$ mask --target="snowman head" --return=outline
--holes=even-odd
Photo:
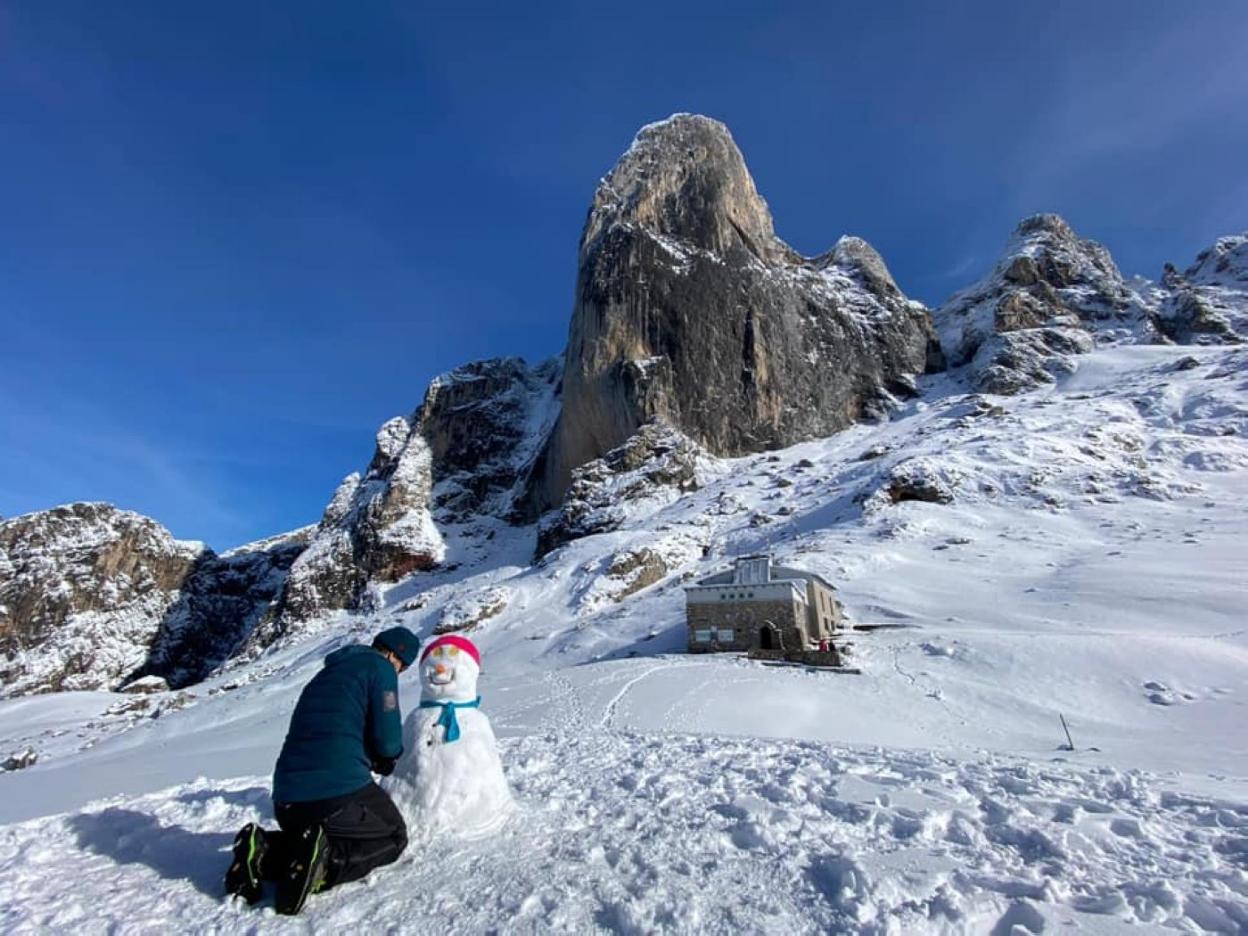
[[[422,654],[420,664],[421,700],[446,701],[471,701],[477,697],[477,681],[480,670],[480,654],[474,644],[465,638],[455,635],[445,635],[429,643]]]

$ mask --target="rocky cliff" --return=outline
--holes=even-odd
[[[285,586],[279,615],[255,632],[253,644],[262,645],[332,611],[359,607],[370,583],[386,584],[439,565],[447,553],[441,530],[485,515],[515,520],[518,500],[538,446],[549,430],[560,367],[557,357],[530,369],[519,357],[470,363],[433,379],[414,415],[390,420],[378,431],[374,456],[365,474],[348,475],[334,495],[305,552],[295,561]]]
[[[219,557],[199,543],[177,541],[156,521],[103,503],[77,503],[0,522],[0,694],[11,695],[67,689],[108,689],[143,674],[160,675],[176,686],[195,681],[229,656],[258,620],[270,610],[279,590],[274,586],[301,547],[297,534]]]
[[[433,569],[445,555],[445,545],[431,515],[432,459],[429,447],[411,419],[397,416],[378,429],[374,454],[366,472],[349,474],[334,493],[305,551],[295,561],[286,580],[278,618],[258,631],[252,641],[267,643],[294,625],[333,610],[355,607],[370,579],[388,583],[416,571]]]
[[[202,680],[245,648],[263,646],[263,637],[275,617],[289,571],[308,544],[313,528],[309,527],[216,555],[207,552],[183,584],[176,601],[163,616],[149,649],[146,662],[128,678],[152,675],[162,677],[175,690]]]
[[[518,521],[524,480],[558,410],[557,406],[562,359],[555,356],[531,368],[520,358],[495,359],[467,364],[432,380],[415,418],[432,453],[434,481],[434,512],[440,524],[467,522],[482,514]]]
[[[725,125],[705,117],[681,114],[642,129],[632,145],[597,188],[580,242],[577,284],[563,372],[562,412],[532,482],[533,504],[539,511],[560,502],[575,469],[617,447],[648,421],[661,419],[716,455],[734,455],[778,447],[836,431],[871,413],[891,390],[904,389],[913,375],[943,366],[927,311],[899,290],[879,255],[861,239],[847,237],[820,258],[803,258],[776,236],[770,215]]]

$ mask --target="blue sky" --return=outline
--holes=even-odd
[[[340,477],[367,463],[377,425],[418,405],[429,377],[467,360],[514,353],[536,361],[562,350],[570,314],[578,237],[594,186],[643,124],[680,110],[707,113],[728,123],[787,242],[811,255],[848,232],[867,237],[883,254],[905,292],[934,305],[982,273],[1023,215],[1054,210],[1111,249],[1124,272],[1156,276],[1167,259],[1183,267],[1218,235],[1248,229],[1248,5],[1242,2],[938,3],[472,4],[470,15],[416,2],[0,2],[0,514],[9,516],[83,498],[105,500],[155,516],[175,533],[222,548],[315,521]]]

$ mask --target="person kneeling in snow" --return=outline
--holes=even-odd
[[[361,878],[372,869],[395,861],[407,846],[407,826],[389,796],[373,781],[372,774],[390,775],[402,751],[397,675],[418,659],[419,639],[401,625],[378,633],[371,646],[351,645],[327,655],[323,669],[302,689],[273,776],[273,803],[280,832],[267,831],[251,822],[235,837],[232,863],[226,875],[226,892],[254,903],[260,899],[262,880],[277,881],[276,911],[283,914],[298,914],[309,894]]]

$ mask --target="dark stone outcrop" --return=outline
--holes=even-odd
[[[664,556],[646,547],[639,547],[614,555],[607,569],[608,575],[623,582],[623,586],[613,594],[613,600],[619,602],[639,591],[661,580],[670,571]]]
[[[661,419],[717,455],[729,456],[784,446],[846,428],[878,400],[882,390],[898,378],[937,369],[943,362],[926,309],[901,294],[878,254],[858,238],[846,238],[824,256],[805,260],[775,235],[770,216],[726,127],[702,116],[678,115],[641,130],[632,146],[598,187],[580,243],[578,279],[563,376],[562,412],[533,480],[533,502],[538,510],[560,503],[576,468],[607,453],[652,419]]]
[[[217,555],[205,554],[183,584],[179,597],[165,616],[153,640],[147,661],[132,677],[156,676],[164,679],[171,689],[180,689],[200,681],[228,661],[248,642],[253,634],[273,619],[290,568],[305,549],[312,532],[309,528]]]
[[[467,522],[483,514],[520,522],[527,519],[517,504],[527,473],[557,409],[556,395],[563,362],[556,356],[531,369],[521,358],[503,358],[470,363],[432,380],[415,419],[431,451],[434,486],[433,508],[439,523]]]

